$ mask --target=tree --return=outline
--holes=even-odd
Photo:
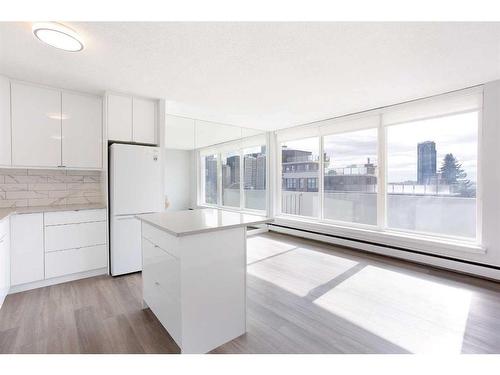
[[[452,153],[450,153],[445,155],[440,170],[443,180],[449,185],[455,185],[458,189],[461,196],[466,196],[468,197],[475,196],[475,189],[467,178],[467,174],[462,167],[462,164],[457,160]]]

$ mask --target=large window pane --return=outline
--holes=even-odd
[[[316,137],[286,142],[281,144],[282,159],[282,190],[281,209],[282,213],[304,216],[317,217],[319,212],[319,197],[318,193],[319,167],[319,139]]]
[[[238,152],[233,152],[222,155],[222,202],[223,206],[240,207],[240,157]]]
[[[364,130],[332,135],[324,137],[324,218],[342,221],[376,225],[377,221],[377,129]]]
[[[266,146],[260,146],[258,147],[248,148],[243,150],[244,166],[244,194],[245,208],[251,209],[262,210],[266,209]]]
[[[472,112],[395,125],[387,128],[387,165],[388,169],[387,198],[387,227],[414,231],[472,238],[476,238],[476,205],[478,112]]]
[[[217,204],[218,191],[217,176],[217,155],[215,154],[213,155],[209,155],[202,157],[202,170],[204,174],[203,184],[203,188],[202,192],[204,197],[205,203],[210,204]]]

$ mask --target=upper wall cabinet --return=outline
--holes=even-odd
[[[12,82],[11,86],[12,114],[12,165],[17,166],[39,166],[48,167],[61,165],[61,94],[59,90]]]
[[[107,96],[107,115],[108,139],[122,141],[132,141],[132,97],[112,94]]]
[[[69,93],[63,92],[62,97],[62,165],[67,167],[84,168],[102,168],[102,100],[98,97],[82,94]]]
[[[102,168],[102,98],[81,94],[67,92],[56,89],[15,82],[11,82],[12,132],[12,166],[21,167],[58,167],[98,169]]]
[[[156,139],[155,135],[156,131],[156,102],[151,100],[133,98],[133,141],[139,143],[156,143]]]
[[[10,81],[5,77],[0,76],[0,166],[11,166],[11,135],[10,112]]]
[[[108,139],[114,141],[130,142],[152,144],[156,144],[157,120],[157,101],[118,94],[107,94],[107,117]]]

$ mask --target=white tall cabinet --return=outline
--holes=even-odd
[[[12,165],[17,166],[38,166],[49,167],[61,165],[61,94],[59,90],[14,82],[11,84],[12,116]]]
[[[157,122],[158,110],[157,112],[158,101],[156,100],[135,97],[119,94],[106,94],[107,112],[107,121],[108,139],[113,141],[130,142],[146,144],[157,144]]]
[[[11,162],[11,137],[10,114],[10,81],[6,77],[0,76],[0,166],[10,166]]]

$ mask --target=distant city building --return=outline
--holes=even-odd
[[[318,192],[318,175],[319,163],[317,160],[313,160],[312,153],[313,152],[284,148],[282,150],[282,186],[283,190],[290,191],[313,192]]]
[[[431,141],[425,141],[427,142],[418,143],[417,148],[417,184],[422,185],[430,184],[433,179],[435,182],[436,170],[436,147],[435,142]]]
[[[324,188],[325,192],[332,191],[352,191],[375,192],[377,181],[377,176],[376,165],[370,162],[370,158],[368,158],[367,163],[363,164],[350,165],[349,167],[332,169],[324,176]]]
[[[217,158],[212,155],[205,157],[205,171],[206,175],[205,180],[205,202],[210,203],[217,203]]]

